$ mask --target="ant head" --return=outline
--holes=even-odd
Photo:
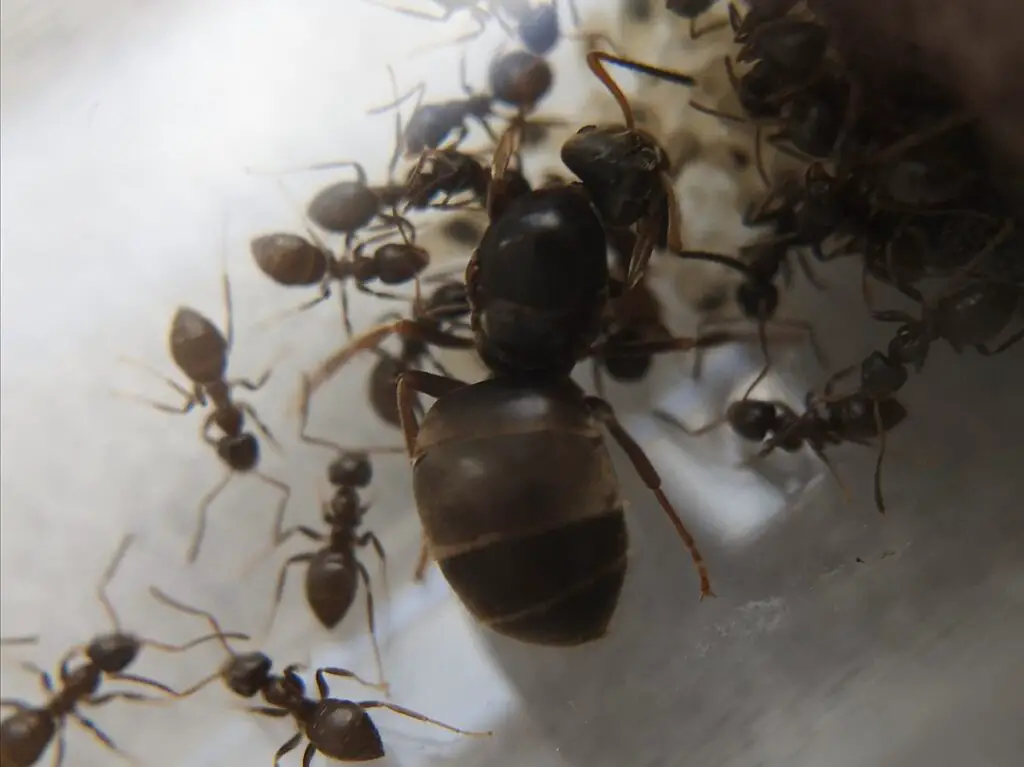
[[[730,403],[726,413],[726,418],[733,431],[742,439],[758,442],[763,441],[769,433],[778,429],[778,423],[776,407],[773,403],[761,400],[747,398]]]
[[[442,145],[457,124],[453,123],[453,115],[451,106],[446,104],[422,104],[410,117],[406,126],[404,136],[406,154],[416,156],[428,149],[435,149]],[[469,108],[467,101],[466,106],[467,112]]]
[[[773,283],[745,280],[737,286],[736,300],[744,316],[757,320],[766,320],[773,316],[778,306],[779,300],[778,290]]]
[[[695,19],[699,16],[704,13],[714,4],[715,0],[667,0],[666,5],[667,10],[687,19]]]
[[[559,40],[560,32],[556,6],[553,1],[525,9],[519,17],[518,35],[525,48],[530,52],[538,56],[545,56],[553,49]]]
[[[262,690],[269,682],[272,660],[262,652],[249,652],[236,655],[227,662],[222,671],[224,681],[231,691],[240,696],[247,698],[252,697]]]
[[[462,281],[452,280],[441,284],[430,294],[425,305],[425,311],[433,318],[440,321],[454,321],[465,317],[469,312],[469,307],[466,286]]]
[[[86,647],[85,656],[103,672],[111,674],[121,672],[131,664],[137,656],[141,647],[139,639],[133,635],[116,632],[94,637]]]
[[[668,166],[667,156],[658,144],[646,134],[618,125],[589,125],[581,128],[562,145],[561,160],[583,183],[606,224],[611,227],[627,227],[632,225],[652,209],[652,199],[664,194],[660,175]]]
[[[492,62],[489,71],[490,88],[494,99],[510,106],[529,111],[549,92],[553,81],[552,69],[545,59],[528,51],[516,50],[499,57]]]
[[[919,367],[923,365],[927,357],[930,345],[930,341],[923,323],[916,322],[902,325],[888,345],[888,355],[890,359],[897,363]]]
[[[260,456],[259,442],[253,434],[248,432],[244,432],[236,436],[225,436],[218,440],[216,448],[218,456],[234,471],[247,471],[252,469],[258,464]]]
[[[861,363],[861,389],[870,396],[876,398],[886,397],[898,391],[907,381],[908,375],[902,365],[892,361],[879,351],[874,351]]]
[[[372,464],[367,453],[355,451],[347,451],[342,453],[329,464],[327,473],[329,482],[333,485],[339,487],[364,488],[368,486],[372,479]]]

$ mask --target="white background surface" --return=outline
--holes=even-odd
[[[16,665],[27,657],[49,667],[68,645],[107,628],[92,588],[124,530],[140,536],[111,592],[126,625],[168,641],[189,638],[202,627],[152,604],[145,592],[151,582],[215,612],[233,629],[262,632],[278,562],[302,547],[290,545],[244,577],[242,569],[266,548],[274,500],[252,479],[234,482],[215,509],[198,565],[183,563],[199,496],[220,477],[218,464],[195,436],[201,417],[173,418],[111,396],[111,388],[165,397],[163,385],[115,361],[126,354],[172,372],[164,338],[175,306],[187,303],[220,323],[220,224],[229,217],[228,264],[236,295],[234,375],[255,375],[274,363],[272,382],[250,400],[283,438],[284,456],[266,453],[264,468],[294,485],[290,519],[313,522],[327,454],[294,444],[292,407],[297,371],[311,366],[341,339],[333,305],[260,331],[257,322],[302,298],[267,281],[252,265],[245,243],[256,232],[297,228],[295,215],[270,182],[243,171],[357,156],[379,173],[390,151],[390,119],[362,117],[365,108],[388,98],[384,63],[394,61],[406,86],[429,71],[443,93],[456,91],[454,51],[408,60],[412,47],[454,34],[351,2],[328,0],[179,0],[173,3],[97,0],[73,4],[3,4],[1,634],[42,633],[40,646],[3,651],[3,696],[38,700],[35,682]],[[634,564],[610,638],[573,652],[522,647],[473,633],[436,572],[424,590],[407,584],[418,539],[403,460],[380,458],[368,525],[382,535],[389,554],[393,599],[384,605],[385,662],[395,701],[464,727],[496,730],[488,741],[462,740],[381,714],[378,720],[394,764],[607,767],[657,765],[1010,765],[1024,750],[1017,719],[1024,708],[1024,660],[1015,648],[1024,632],[1020,450],[1019,357],[959,359],[937,347],[926,373],[907,387],[912,418],[894,440],[887,485],[891,514],[880,520],[870,507],[870,454],[842,453],[841,468],[856,497],[848,507],[830,484],[820,485],[787,511],[764,479],[728,468],[739,458],[726,434],[681,449],[641,415],[649,397],[693,404],[687,391],[671,390],[686,363],[663,362],[650,383],[624,401],[634,431],[655,458],[709,558],[718,600],[697,606],[691,569],[638,483],[623,471],[624,490],[633,503]],[[138,762],[145,765],[262,764],[291,733],[286,724],[256,721],[216,687],[198,699],[164,709],[113,704],[94,718]],[[258,643],[279,662],[335,663],[372,675],[359,605],[334,636],[317,627],[294,578],[272,635]],[[351,444],[399,442],[365,411],[364,364],[355,365],[317,404],[318,429]],[[837,289],[802,301],[801,311],[816,316],[839,363],[856,360],[886,337],[855,332],[864,308]],[[212,649],[175,663],[147,655],[136,669],[182,687],[221,662]],[[558,53],[559,109],[573,109],[595,91],[564,44]],[[72,727],[67,765],[112,764],[112,756]],[[312,174],[287,181],[300,199],[334,176]],[[711,411],[735,384],[712,373]],[[490,48],[481,43],[469,55],[483,66]],[[693,240],[704,220],[690,215]],[[798,460],[796,477],[816,472]],[[335,694],[361,696],[339,682]]]

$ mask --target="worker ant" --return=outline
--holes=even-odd
[[[114,632],[95,636],[87,644],[71,647],[60,660],[59,687],[55,687],[50,673],[30,663],[23,664],[24,669],[37,674],[50,700],[41,707],[31,706],[21,700],[2,699],[0,707],[14,709],[16,713],[4,719],[0,728],[0,761],[7,767],[32,767],[56,738],[57,744],[53,764],[58,767],[62,764],[65,750],[64,728],[69,717],[88,730],[111,751],[122,753],[112,740],[93,722],[80,713],[78,708],[100,706],[115,700],[152,702],[160,699],[130,691],[98,692],[103,681],[124,681],[146,686],[171,696],[179,695],[175,690],[155,680],[125,672],[145,647],[177,654],[214,639],[225,640],[222,633],[204,636],[180,645],[172,645],[125,632],[106,591],[133,540],[132,536],[125,536],[105,571],[97,588],[98,597],[112,624]],[[4,644],[25,644],[32,637],[3,640]],[[85,662],[72,668],[71,663],[81,652]],[[248,640],[248,635],[235,633],[227,636]]]
[[[346,255],[337,258],[318,235],[311,228],[306,229],[309,240],[295,234],[279,233],[258,236],[250,241],[250,249],[258,267],[269,277],[280,285],[288,286],[299,285],[304,286],[319,285],[319,295],[292,311],[305,311],[331,297],[331,282],[339,282],[343,322],[347,335],[352,335],[347,285],[352,282],[361,293],[392,300],[405,300],[404,296],[372,288],[367,284],[375,280],[386,286],[401,286],[417,280],[430,261],[429,252],[416,244],[416,229],[404,218],[398,227],[403,242],[387,242],[376,247],[372,255],[364,255],[365,249],[376,242],[391,237],[391,232],[384,232],[361,241]]]
[[[423,152],[407,177],[406,208],[425,209],[430,208],[439,209],[462,208],[472,205],[484,208],[491,177],[490,169],[473,156],[450,148],[427,150]],[[508,184],[519,191],[529,191],[530,185],[520,169],[509,167],[504,178]],[[442,194],[444,199],[437,199]]]
[[[448,348],[473,347],[492,375],[475,385],[422,371],[406,371],[398,381],[398,404],[413,472],[414,492],[429,551],[458,595],[479,622],[520,641],[550,645],[574,645],[598,639],[607,631],[623,582],[628,558],[624,508],[600,426],[604,425],[626,453],[688,549],[700,578],[701,596],[712,594],[705,564],[691,535],[662,490],[658,472],[603,399],[585,396],[568,375],[579,361],[594,356],[641,355],[725,344],[736,338],[725,333],[616,344],[598,340],[603,329],[610,285],[606,238],[601,220],[584,186],[577,184],[540,189],[507,200],[499,171],[515,150],[514,130],[505,133],[496,152],[489,204],[492,219],[465,272],[473,340],[405,319],[370,328],[305,376],[304,401],[360,351],[372,349],[392,333]],[[416,392],[438,399],[420,423],[415,413]]]
[[[847,443],[868,445],[872,439],[879,439],[879,446],[874,477],[874,499],[879,512],[884,514],[885,508],[881,487],[881,469],[886,449],[886,435],[907,418],[907,411],[899,401],[891,397],[874,399],[860,392],[849,395],[819,399],[809,392],[805,400],[806,411],[800,415],[782,401],[745,398],[731,403],[724,416],[696,429],[691,429],[673,416],[661,410],[654,412],[657,417],[692,436],[698,436],[727,423],[740,439],[764,444],[756,457],[763,458],[778,448],[791,453],[807,445],[824,464],[849,498],[849,492],[825,453],[827,447]]]
[[[304,737],[309,740],[302,759],[303,767],[309,767],[316,753],[344,762],[372,761],[384,756],[385,750],[379,733],[368,713],[369,709],[380,708],[463,735],[488,736],[491,732],[472,732],[459,729],[393,703],[373,700],[358,702],[330,697],[326,676],[350,679],[367,687],[380,690],[382,685],[371,683],[349,670],[330,667],[316,669],[315,678],[320,700],[307,697],[305,684],[297,672],[303,668],[300,664],[289,664],[280,675],[271,673],[273,661],[261,651],[236,653],[223,638],[222,644],[229,657],[220,670],[176,696],[186,698],[219,679],[235,695],[248,699],[259,695],[264,704],[248,708],[254,713],[273,718],[293,718],[298,732],[275,752],[274,765],[278,767],[283,756],[296,748]],[[174,609],[203,619],[223,637],[218,621],[211,613],[179,602],[155,587],[150,587],[154,598]]]
[[[433,0],[437,13],[433,14],[394,6],[379,0],[364,0],[370,3],[413,18],[438,22],[448,21],[457,11],[468,11],[477,28],[453,40],[450,44],[465,43],[482,34],[488,21],[495,19],[509,35],[519,40],[530,53],[543,57],[551,52],[561,37],[556,0],[539,4],[523,0],[490,0],[483,2],[476,0]],[[579,14],[574,0],[566,0],[574,26],[579,27]]]
[[[224,334],[205,316],[190,307],[179,307],[173,318],[168,339],[171,357],[192,384],[191,390],[143,363],[132,360],[124,360],[160,378],[185,399],[180,405],[171,405],[136,395],[125,395],[166,413],[187,414],[196,406],[213,408],[200,429],[201,438],[213,448],[226,467],[225,475],[201,500],[198,509],[198,523],[187,556],[189,562],[196,561],[205,531],[208,509],[237,472],[256,477],[282,494],[275,515],[275,535],[279,534],[291,491],[288,485],[258,470],[261,447],[256,435],[246,429],[246,416],[250,419],[260,434],[274,446],[279,447],[276,439],[251,405],[232,398],[232,390],[238,387],[255,392],[265,385],[270,375],[269,369],[256,380],[224,378],[234,340],[233,313],[230,281],[225,267],[222,272],[222,286],[226,320]],[[211,434],[214,427],[220,431],[220,437]]]
[[[385,568],[386,558],[382,544],[373,532],[358,532],[368,507],[362,503],[359,491],[369,486],[372,479],[372,466],[368,452],[346,450],[331,442],[315,440],[338,450],[337,455],[328,466],[327,476],[335,490],[331,499],[322,504],[323,519],[329,528],[327,536],[305,525],[299,525],[286,529],[275,542],[276,548],[297,533],[324,546],[317,551],[300,553],[289,557],[280,568],[270,619],[271,625],[283,595],[288,569],[293,565],[306,563],[305,591],[308,604],[321,624],[327,628],[334,628],[348,613],[356,597],[360,579],[366,590],[367,619],[378,675],[382,682],[384,678],[376,628],[374,602],[369,571],[357,558],[356,549],[371,545]],[[402,452],[399,447],[389,452]]]
[[[492,61],[488,75],[492,92],[482,93],[474,91],[468,82],[466,56],[460,58],[460,82],[466,98],[432,103],[423,103],[426,87],[425,82],[420,82],[402,96],[396,96],[392,102],[369,110],[367,114],[374,115],[396,109],[408,100],[415,97],[413,112],[404,128],[399,128],[399,145],[407,157],[417,157],[427,150],[456,149],[468,136],[470,120],[477,122],[496,144],[498,139],[489,122],[489,118],[501,116],[494,112],[495,102],[516,108],[515,121],[526,122],[526,116],[549,91],[553,81],[553,74],[549,64],[542,58],[525,51],[513,51],[499,56]]]

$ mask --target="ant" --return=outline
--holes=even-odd
[[[306,564],[305,592],[308,604],[321,624],[327,628],[334,628],[347,614],[355,599],[360,579],[366,588],[367,620],[379,678],[384,679],[376,629],[374,603],[369,573],[356,556],[356,549],[371,545],[385,568],[387,563],[383,546],[373,532],[358,532],[363,518],[369,507],[361,502],[359,491],[369,486],[372,479],[372,466],[368,452],[346,450],[333,443],[316,439],[319,443],[331,446],[340,452],[327,468],[328,481],[335,489],[333,497],[322,505],[323,519],[330,529],[327,536],[307,526],[300,525],[284,530],[274,545],[279,546],[295,534],[300,534],[313,541],[323,544],[321,550],[293,555],[280,568],[270,620],[271,625],[283,595],[288,568],[296,564]],[[402,452],[399,447],[388,452]]]
[[[879,512],[885,513],[881,484],[881,469],[886,447],[886,434],[906,419],[907,411],[899,401],[890,397],[875,400],[861,392],[817,401],[811,392],[807,394],[804,414],[798,414],[788,405],[781,401],[746,398],[731,403],[724,416],[696,429],[691,429],[669,413],[657,410],[655,416],[692,436],[702,435],[726,423],[741,439],[764,444],[756,457],[763,458],[778,448],[791,453],[807,445],[824,464],[849,499],[849,492],[824,452],[827,447],[844,443],[869,444],[872,438],[880,441],[874,477],[874,499]]]
[[[610,405],[599,397],[586,396],[569,376],[577,363],[587,358],[684,350],[733,342],[736,336],[724,333],[617,344],[599,340],[605,322],[610,286],[607,236],[586,187],[576,184],[534,190],[509,200],[499,171],[512,154],[516,139],[511,128],[499,143],[489,198],[490,224],[467,267],[465,279],[473,339],[468,340],[425,323],[402,319],[369,329],[305,376],[304,400],[360,351],[372,349],[389,335],[418,338],[433,345],[474,348],[492,375],[472,385],[451,377],[413,370],[403,372],[398,381],[398,404],[413,475],[414,492],[428,551],[476,620],[498,632],[528,643],[568,646],[596,640],[606,632],[626,575],[627,537],[624,508],[601,427],[605,427],[627,455],[689,551],[700,578],[701,597],[712,594],[706,567],[692,537],[661,488],[661,478],[640,446],[622,426]],[[420,423],[415,413],[416,392],[437,399]]]
[[[396,428],[402,428],[397,403],[396,392],[397,380],[400,374],[410,369],[420,369],[425,360],[439,373],[450,377],[450,373],[435,355],[431,352],[429,344],[418,338],[402,336],[400,352],[395,356],[380,349],[375,350],[378,358],[368,378],[368,393],[371,406],[376,415],[386,423]],[[466,327],[464,321],[469,312],[464,282],[448,281],[435,288],[424,302],[413,302],[413,322],[433,325],[439,331],[444,328]],[[398,319],[393,316],[384,315],[380,321]]]
[[[352,335],[347,286],[351,281],[360,292],[382,298],[402,300],[404,296],[370,288],[367,284],[374,279],[387,286],[400,286],[416,280],[429,263],[430,257],[427,250],[415,244],[416,232],[411,223],[403,219],[398,228],[403,241],[385,243],[377,247],[371,256],[364,255],[364,250],[373,243],[391,236],[391,232],[383,232],[360,242],[346,256],[336,257],[318,235],[310,228],[306,229],[309,240],[295,234],[279,233],[258,236],[250,241],[250,249],[258,267],[271,279],[283,286],[304,286],[319,285],[319,296],[301,305],[293,311],[305,311],[330,298],[332,281],[339,281],[343,322],[347,335]],[[406,225],[412,234],[406,234]]]
[[[374,115],[396,109],[415,95],[415,107],[404,129],[400,128],[399,146],[403,148],[407,157],[416,157],[427,151],[441,148],[456,149],[469,134],[468,120],[476,120],[494,143],[498,140],[487,118],[497,116],[493,108],[496,101],[514,107],[517,111],[516,122],[525,123],[525,117],[550,90],[553,80],[553,74],[549,64],[542,58],[526,51],[514,51],[499,56],[493,60],[489,68],[490,93],[478,93],[471,88],[468,82],[466,56],[460,57],[460,82],[466,98],[423,104],[426,84],[422,81],[402,96],[397,96],[391,103],[369,110],[367,114]]]
[[[330,697],[326,676],[353,680],[369,688],[381,690],[382,686],[365,680],[350,670],[330,667],[320,668],[314,673],[320,700],[307,697],[305,684],[297,672],[303,668],[300,664],[289,664],[280,675],[271,673],[273,662],[266,654],[256,651],[237,654],[222,637],[222,644],[229,657],[219,671],[176,696],[186,698],[219,679],[234,695],[249,699],[259,694],[264,704],[250,707],[249,711],[272,718],[293,718],[298,732],[275,752],[274,765],[278,767],[283,756],[297,747],[304,736],[309,741],[302,758],[303,767],[309,767],[317,752],[333,759],[349,762],[371,761],[385,756],[382,740],[368,709],[383,708],[415,720],[431,724],[458,734],[473,736],[489,736],[491,732],[472,732],[456,728],[401,706],[383,701],[352,701]],[[179,602],[155,587],[150,588],[155,599],[172,608],[203,619],[223,637],[218,621],[211,613]]]
[[[530,53],[543,57],[551,52],[561,37],[556,2],[534,3],[529,0],[490,0],[483,2],[476,0],[433,0],[437,13],[433,14],[394,6],[379,0],[364,0],[370,3],[413,18],[438,22],[448,21],[456,12],[463,10],[468,11],[477,28],[453,40],[451,44],[467,42],[481,35],[490,19],[496,20],[510,36],[517,38]],[[580,17],[574,0],[566,0],[574,26],[579,27]]]
[[[696,24],[698,18],[708,12],[718,0],[666,0],[666,9],[679,16],[688,20],[688,29],[690,38],[695,41],[704,35],[725,27],[727,22],[715,22],[698,31]]]
[[[114,628],[114,632],[96,636],[83,646],[75,646],[66,652],[60,663],[59,687],[55,687],[52,677],[48,672],[30,663],[23,664],[24,669],[37,674],[50,700],[42,707],[31,706],[20,700],[2,699],[0,707],[14,709],[16,713],[4,719],[0,728],[0,761],[7,767],[32,767],[56,737],[57,742],[54,766],[61,767],[65,750],[64,727],[68,718],[73,719],[114,752],[122,753],[110,738],[95,724],[78,711],[81,706],[100,706],[115,700],[153,702],[159,699],[126,690],[99,694],[100,684],[105,680],[131,682],[158,690],[170,696],[179,695],[175,690],[155,680],[125,672],[145,647],[173,653],[183,652],[213,639],[225,640],[222,633],[204,636],[180,645],[171,645],[125,632],[106,591],[133,540],[133,536],[125,536],[103,574],[97,589],[98,597]],[[29,644],[32,636],[3,640],[3,644]],[[81,652],[85,662],[72,668],[71,663]],[[248,640],[248,635],[235,633],[227,636]]]
[[[419,209],[434,208],[463,208],[474,203],[484,207],[491,178],[491,170],[474,157],[451,148],[424,151],[410,173],[407,181],[406,198],[407,207]],[[508,168],[505,178],[507,183],[520,191],[528,191],[531,186],[519,169]],[[451,202],[455,198],[465,193],[470,195],[469,199]],[[441,201],[434,201],[438,195],[445,195]]]
[[[200,312],[188,307],[179,307],[172,320],[168,341],[172,359],[193,385],[190,390],[142,362],[125,360],[160,378],[185,399],[180,405],[170,405],[136,395],[123,395],[147,404],[160,411],[175,414],[187,414],[196,406],[211,407],[212,411],[205,419],[200,431],[202,439],[213,448],[227,469],[224,476],[201,500],[198,509],[198,524],[187,555],[189,563],[197,559],[205,529],[208,510],[236,473],[247,473],[280,492],[281,498],[276,513],[275,530],[279,533],[291,491],[288,485],[259,471],[260,445],[256,435],[246,429],[246,416],[250,418],[259,433],[274,446],[279,447],[270,430],[250,404],[233,399],[232,390],[238,386],[251,392],[261,389],[270,377],[270,369],[256,380],[224,378],[234,340],[232,300],[230,282],[225,266],[222,272],[222,289],[226,317],[225,334]],[[220,431],[220,437],[211,433],[214,426]]]

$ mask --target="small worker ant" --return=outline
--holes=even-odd
[[[222,639],[222,644],[229,657],[219,671],[180,693],[177,697],[188,697],[219,679],[235,695],[248,699],[259,694],[264,704],[249,707],[253,713],[274,718],[293,718],[297,731],[274,755],[274,766],[278,767],[283,756],[296,748],[304,736],[309,741],[302,758],[303,767],[309,767],[316,753],[344,762],[372,761],[386,755],[379,732],[368,713],[369,709],[380,708],[463,735],[474,736],[490,736],[491,732],[474,732],[462,730],[390,702],[370,700],[358,702],[330,697],[326,676],[350,679],[367,687],[380,690],[382,686],[363,679],[352,671],[330,667],[320,668],[314,673],[320,700],[307,697],[305,684],[297,672],[303,668],[300,664],[289,664],[280,675],[271,673],[273,661],[261,651],[237,653]],[[218,621],[211,613],[179,602],[155,587],[150,587],[154,598],[174,609],[203,619],[223,637]]]
[[[260,270],[280,285],[319,286],[319,295],[291,312],[308,310],[331,297],[331,282],[337,281],[340,285],[343,325],[348,336],[352,334],[347,285],[352,282],[360,292],[385,299],[404,300],[405,296],[371,288],[368,284],[375,280],[386,286],[401,286],[417,280],[430,261],[429,252],[416,244],[416,229],[403,218],[398,227],[403,242],[387,242],[375,248],[371,256],[364,255],[364,250],[374,243],[391,236],[391,232],[383,232],[360,242],[346,256],[336,257],[320,237],[310,228],[306,229],[309,240],[295,234],[279,233],[258,236],[250,241],[250,250]],[[408,226],[411,236],[405,232]]]
[[[363,0],[370,3],[407,16],[428,21],[443,22],[448,20],[459,11],[467,10],[476,25],[476,29],[460,36],[448,44],[466,43],[482,34],[488,21],[495,19],[509,35],[519,40],[530,53],[543,57],[551,52],[561,37],[558,17],[556,0],[542,3],[536,3],[524,0],[433,0],[437,13],[431,13],[393,6],[380,0]],[[573,23],[578,29],[580,23],[579,14],[574,0],[567,0]]]
[[[204,636],[180,645],[172,645],[125,632],[106,591],[133,540],[132,536],[125,536],[105,571],[97,588],[98,597],[114,628],[113,633],[97,635],[86,644],[72,647],[60,660],[59,687],[55,687],[50,673],[30,663],[22,664],[26,670],[37,674],[50,700],[43,706],[37,707],[15,699],[0,699],[0,707],[14,709],[16,713],[4,719],[0,728],[0,761],[6,767],[29,767],[37,763],[49,745],[56,739],[57,743],[53,764],[58,767],[62,764],[65,750],[64,728],[69,717],[88,730],[111,751],[122,753],[112,740],[93,722],[80,713],[78,708],[100,706],[115,700],[152,702],[160,699],[129,691],[98,693],[103,681],[125,681],[155,689],[170,696],[178,696],[176,691],[160,682],[124,671],[137,659],[141,650],[147,647],[166,652],[180,653],[214,639],[224,640],[224,634],[218,633]],[[3,644],[27,644],[31,637],[1,640]],[[71,663],[81,653],[86,661],[72,668]],[[227,636],[248,640],[248,635],[235,633]]]
[[[256,380],[225,378],[229,357],[234,342],[232,301],[230,281],[225,267],[222,273],[222,288],[226,318],[225,333],[199,312],[188,307],[179,307],[173,318],[168,340],[172,359],[193,385],[191,390],[143,363],[128,359],[124,360],[141,368],[161,379],[185,399],[181,405],[170,405],[141,396],[118,394],[143,402],[160,411],[175,414],[188,414],[195,406],[212,407],[212,411],[204,420],[200,433],[203,441],[212,447],[226,467],[225,475],[201,500],[198,509],[198,523],[187,556],[189,563],[197,559],[205,529],[208,509],[237,472],[248,474],[277,490],[281,495],[275,518],[275,531],[279,533],[291,491],[288,485],[259,471],[260,444],[255,434],[246,429],[246,417],[250,418],[258,431],[274,446],[278,445],[270,430],[250,404],[233,399],[232,390],[238,386],[251,392],[261,389],[270,377],[270,369]],[[220,437],[210,433],[215,426],[220,431]]]
[[[886,435],[907,418],[907,411],[899,401],[891,397],[875,400],[861,393],[827,399],[816,399],[812,393],[807,393],[805,413],[798,414],[784,402],[746,398],[731,403],[723,416],[697,429],[691,429],[673,416],[661,410],[654,411],[656,417],[692,436],[698,436],[727,423],[738,436],[746,441],[764,443],[756,457],[763,458],[776,449],[792,453],[807,445],[825,465],[848,498],[849,492],[824,452],[828,447],[845,443],[868,445],[872,439],[879,439],[879,447],[874,478],[874,499],[879,512],[885,513],[881,484],[881,469],[886,447]]]
[[[513,51],[498,56],[492,61],[488,71],[491,93],[477,93],[468,83],[466,56],[460,58],[460,82],[466,98],[432,103],[423,103],[426,87],[425,82],[420,82],[402,96],[395,95],[393,102],[368,110],[370,116],[396,110],[405,102],[415,96],[415,105],[405,128],[399,128],[399,145],[407,157],[417,157],[427,150],[456,149],[469,134],[468,122],[472,120],[478,123],[496,144],[498,140],[489,122],[489,118],[500,117],[493,109],[496,102],[515,108],[516,114],[513,120],[520,123],[526,123],[526,117],[551,89],[553,74],[549,64],[542,58],[525,51]],[[540,121],[546,125],[552,121]]]
[[[276,548],[297,533],[324,546],[317,551],[300,553],[290,557],[281,565],[269,622],[271,626],[283,596],[288,570],[292,565],[306,564],[305,591],[308,604],[321,624],[327,628],[334,628],[348,613],[356,597],[360,579],[366,590],[367,619],[378,675],[382,682],[384,677],[376,629],[374,602],[369,571],[357,558],[356,549],[371,545],[386,569],[386,556],[382,545],[373,531],[359,532],[363,517],[369,507],[361,502],[359,491],[369,486],[372,479],[372,466],[368,452],[345,450],[339,445],[316,439],[321,444],[328,445],[340,451],[328,466],[327,477],[335,490],[331,499],[322,504],[323,519],[329,528],[328,536],[305,525],[299,525],[286,529],[275,542]],[[402,452],[400,447],[389,452]]]

